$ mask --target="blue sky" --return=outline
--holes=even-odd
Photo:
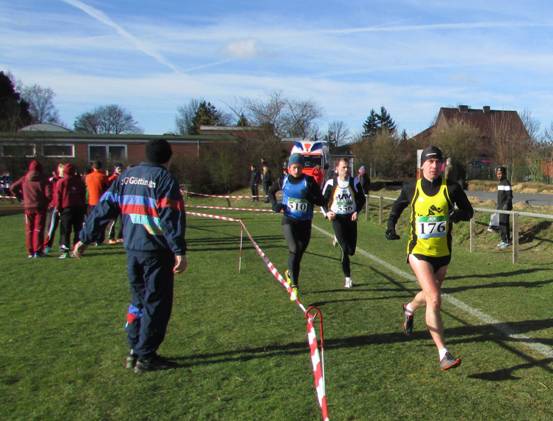
[[[489,104],[493,109],[527,110],[545,127],[551,127],[553,95],[553,3],[546,1],[440,1],[436,0],[364,1],[279,1],[103,0],[0,0],[0,69],[9,71],[26,85],[36,83],[54,89],[56,105],[64,122],[71,127],[76,116],[99,105],[117,103],[129,110],[146,133],[155,134],[175,130],[176,108],[194,98],[206,98],[222,109],[239,104],[241,98],[263,98],[275,91],[281,91],[286,97],[313,100],[322,107],[324,115],[318,122],[323,132],[330,121],[343,120],[352,132],[358,132],[371,108],[386,107],[400,128],[414,134],[428,127],[441,106],[469,105],[475,109]]]

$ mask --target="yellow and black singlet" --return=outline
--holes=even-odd
[[[437,193],[431,196],[425,194],[421,184],[422,179],[418,179],[416,183],[414,194],[410,204],[411,212],[410,220],[409,237],[407,248],[407,254],[418,254],[430,257],[443,257],[451,255],[451,231],[452,225],[449,221],[448,217],[453,207],[445,178],[443,179],[440,187]]]

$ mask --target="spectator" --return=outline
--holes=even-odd
[[[498,180],[497,195],[497,210],[512,210],[512,201],[513,197],[511,185],[506,176],[506,168],[502,166],[496,168],[496,176]],[[499,223],[501,239],[500,243],[496,246],[501,249],[505,249],[511,245],[510,234],[510,225],[509,221],[510,215],[501,213],[499,215]]]
[[[251,164],[250,169],[250,182],[249,180],[251,191],[252,197],[252,201],[257,201],[259,200],[258,193],[258,186],[260,182],[260,176],[259,172],[254,164]]]
[[[50,201],[51,193],[51,188],[47,178],[42,172],[42,165],[36,160],[32,160],[29,165],[27,173],[11,185],[10,190],[12,194],[18,197],[22,196],[25,216],[25,236],[27,249],[29,258],[33,257],[36,258],[43,256],[44,232],[47,208]]]
[[[120,214],[110,222],[108,226],[108,244],[114,245],[123,242],[123,229],[121,216]],[[123,170],[123,165],[120,163],[115,163],[113,174],[108,177],[108,182],[110,186],[115,182]],[[117,225],[120,227],[116,230]]]
[[[75,167],[69,163],[64,166],[63,177],[58,183],[56,188],[57,192],[56,205],[61,219],[60,248],[62,253],[59,258],[64,259],[70,256],[69,252],[72,246],[71,239],[71,235],[73,232],[73,244],[77,243],[79,233],[81,229],[86,211],[86,189],[81,177],[77,175]]]
[[[52,189],[52,197],[51,201],[49,205],[49,218],[48,229],[44,245],[44,254],[48,254],[51,250],[55,237],[55,233],[59,225],[60,215],[58,211],[56,202],[57,194],[58,182],[63,178],[63,173],[64,163],[59,163],[56,168],[56,170],[52,172],[52,177],[48,178]]]
[[[176,365],[172,362],[159,356],[157,350],[164,339],[172,308],[174,274],[183,272],[187,269],[185,234],[186,221],[183,200],[177,180],[169,173],[165,166],[169,162],[172,153],[170,145],[166,140],[157,139],[149,142],[146,147],[146,157],[147,161],[125,171],[113,184],[87,219],[80,237],[81,241],[74,247],[74,253],[78,258],[88,245],[102,237],[105,225],[121,212],[124,223],[124,242],[127,253],[127,270],[132,298],[128,310],[126,327],[130,349],[127,359],[127,368],[132,369],[138,374],[143,372],[170,368]]]
[[[267,164],[268,163],[264,163],[262,167],[262,171],[261,178],[263,188],[265,196],[265,203],[269,203],[269,199],[268,192],[271,186],[273,181],[272,178],[272,174]]]
[[[354,185],[358,185],[357,184],[361,185],[364,194],[367,195],[369,194],[370,183],[370,179],[367,173],[366,174],[366,169],[364,165],[363,165],[359,167],[357,176],[354,179]]]
[[[86,175],[85,179],[86,187],[88,195],[88,213],[90,213],[99,201],[101,196],[107,188],[109,184],[108,178],[102,168],[103,166],[100,161],[95,161],[92,165],[92,171]]]

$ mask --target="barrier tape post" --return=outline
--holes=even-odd
[[[311,306],[305,311],[305,316],[307,320],[307,332],[314,379],[314,384],[317,394],[318,401],[320,408],[323,421],[328,421],[329,419],[325,385],[324,358],[324,344],[323,323],[322,312],[317,307]],[[320,343],[320,357],[319,354],[319,348],[314,327],[314,320],[318,317],[319,319]]]
[[[324,359],[324,341],[322,312],[317,308],[312,306],[306,309],[297,297],[295,301],[307,320],[307,334],[315,386],[318,403],[320,408],[323,421],[329,421],[325,382]],[[260,257],[261,257],[269,271],[274,277],[286,290],[289,295],[292,293],[292,289],[285,281],[283,277],[254,239],[242,220],[233,218],[216,215],[193,212],[188,212],[189,215],[239,223],[241,226],[241,236],[244,231]],[[319,328],[321,336],[321,342],[320,352],[314,325],[314,320],[319,317]]]
[[[240,229],[240,245],[239,254],[238,273],[242,272],[241,271],[241,266],[243,250],[243,228],[241,224]]]

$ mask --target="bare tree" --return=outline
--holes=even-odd
[[[511,178],[516,180],[518,166],[524,162],[525,157],[531,146],[531,139],[524,126],[520,126],[520,121],[516,118],[514,113],[501,113],[492,116],[491,128],[492,134],[492,140],[496,155],[496,162],[509,166],[511,170]]]
[[[435,145],[441,148],[447,157],[449,157],[466,168],[469,162],[477,158],[480,154],[481,133],[476,128],[462,121],[454,121],[450,123],[445,123],[437,129],[433,131],[430,137],[430,143]]]
[[[250,99],[244,99],[244,107],[249,114],[245,116],[255,125],[260,126],[268,126],[272,127],[277,135],[283,137],[315,137],[318,133],[318,128],[315,121],[322,116],[322,112],[319,106],[311,100],[292,100],[283,97],[282,93],[277,91],[270,94],[267,99],[254,100]]]
[[[113,105],[102,106],[98,107],[91,112],[87,112],[80,115],[76,118],[74,125],[75,130],[81,132],[97,134],[113,134],[136,133],[143,133],[130,113],[118,105],[112,104]]]
[[[330,145],[337,146],[348,143],[351,139],[350,131],[346,125],[343,121],[333,121],[328,125],[327,132],[324,137],[324,138]]]
[[[53,123],[60,124],[60,119],[59,114],[53,102],[55,95],[54,91],[50,88],[44,88],[37,84],[26,86],[22,89],[21,96],[29,105],[29,110],[33,118],[33,123]]]

